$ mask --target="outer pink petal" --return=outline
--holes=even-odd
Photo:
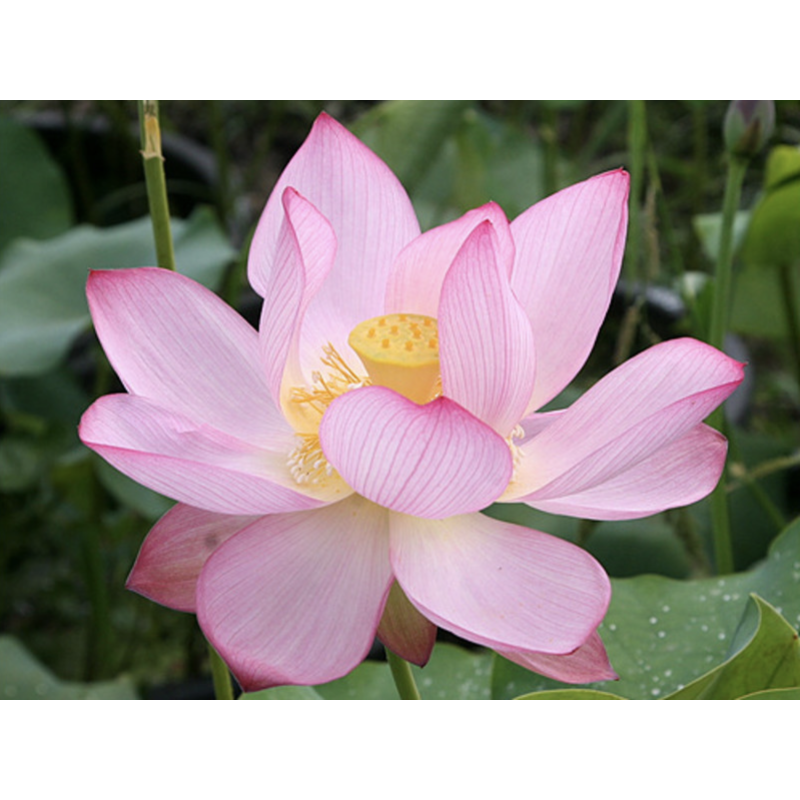
[[[395,511],[430,518],[439,518],[484,508],[496,499],[506,487],[511,476],[512,464],[509,448],[500,436],[455,403],[443,397],[421,406],[384,387],[371,386],[351,391],[333,401],[322,420],[319,431],[321,445],[327,458],[351,488],[372,501]]]
[[[604,645],[598,634],[594,632],[582,646],[570,654],[562,655],[549,655],[537,653],[498,651],[505,658],[533,671],[553,679],[572,684],[611,680],[617,680],[619,677],[610,664]]]
[[[542,432],[522,446],[523,457],[516,470],[513,482],[503,500],[521,499],[538,505],[540,501],[557,499],[591,490],[636,466],[691,431],[738,386],[743,377],[742,365],[712,347],[691,339],[678,339],[656,345],[620,366],[595,385]]]
[[[263,296],[268,291],[283,217],[281,199],[284,189],[291,186],[311,202],[331,223],[338,242],[336,262],[324,286],[312,303],[313,317],[325,309],[332,310],[339,316],[339,329],[330,333],[330,340],[336,347],[343,347],[348,333],[358,323],[383,312],[387,279],[391,265],[402,248],[419,234],[419,226],[409,199],[396,177],[380,159],[342,126],[325,114],[320,114],[305,142],[286,168],[271,195],[254,236],[248,264],[249,279],[255,290]]]
[[[297,386],[310,382],[303,378],[299,363],[299,340],[300,326],[308,303],[319,290],[333,263],[336,251],[336,240],[330,224],[312,205],[291,188],[284,190],[283,205],[285,213],[277,244],[275,259],[269,278],[270,283],[262,308],[259,335],[267,381],[275,403],[280,405],[282,383],[288,366],[287,380]]]
[[[195,595],[197,580],[206,561],[213,551],[230,537],[255,521],[259,517],[226,515],[204,511],[182,504],[177,504],[159,520],[149,533],[142,547],[126,584],[127,588],[163,605],[182,611],[196,613]]]
[[[87,294],[95,328],[109,360],[129,392],[157,401],[161,406],[255,444],[268,445],[274,438],[289,429],[279,409],[273,401],[264,378],[256,331],[217,296],[197,283],[175,272],[153,268],[93,272],[88,281]]]
[[[585,643],[603,619],[610,597],[610,583],[602,568],[589,554],[568,542],[534,530],[474,514],[435,521],[394,514],[391,518],[391,558],[396,577],[411,602],[431,621],[471,641],[502,651],[529,651],[548,654],[569,654]]]
[[[78,430],[82,441],[120,471],[147,487],[192,506],[223,514],[258,514],[282,512],[316,507],[335,498],[316,499],[303,493],[290,476],[286,465],[289,446],[281,451],[266,451],[160,407],[147,399],[128,395],[109,395],[97,400],[84,414]]]
[[[490,222],[483,222],[474,230],[458,253],[444,281],[439,311],[440,359],[443,392],[496,430],[502,436],[508,436],[524,415],[534,387],[534,348],[530,322],[512,294],[499,254],[498,240]]]
[[[419,666],[424,666],[428,661],[436,641],[437,627],[423,616],[410,602],[398,584],[394,581],[377,632],[377,634],[382,643],[400,657]]]
[[[352,670],[369,652],[392,579],[388,556],[388,512],[356,496],[318,511],[264,517],[226,542],[212,554],[202,572],[197,589],[198,620],[204,632],[247,691],[283,684],[315,684],[330,681]]]
[[[529,500],[530,505],[550,513],[599,520],[615,520],[645,517],[667,509],[691,504],[707,496],[716,486],[723,468],[728,445],[724,437],[713,429],[701,424],[675,442],[664,447],[634,467],[584,492],[548,500]]]
[[[537,384],[529,409],[536,410],[557,395],[575,376],[588,357],[608,308],[619,273],[624,247],[627,219],[628,174],[617,169],[566,189],[538,203],[519,216],[510,226],[517,249],[511,287],[531,320],[537,357]]]
[[[483,221],[490,220],[498,237],[498,261],[506,275],[510,274],[514,259],[514,244],[511,236],[509,224],[502,209],[496,203],[490,203],[470,211],[459,219],[426,232],[411,242],[399,255],[390,274],[386,300],[386,313],[416,313],[438,318],[439,299],[444,278],[456,255],[471,232]]]

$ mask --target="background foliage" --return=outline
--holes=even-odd
[[[171,503],[129,481],[81,446],[75,428],[91,399],[119,386],[91,330],[84,290],[88,269],[151,265],[155,261],[143,179],[134,102],[0,103],[0,523],[0,697],[202,696],[210,692],[204,643],[193,617],[161,608],[124,590],[125,579],[148,528]],[[247,240],[276,178],[323,108],[347,125],[384,159],[406,185],[425,229],[493,199],[512,217],[545,195],[604,170],[624,166],[632,172],[631,222],[623,277],[594,353],[580,377],[553,405],[565,405],[617,363],[660,339],[687,334],[704,338],[724,183],[723,101],[664,102],[514,101],[369,102],[329,101],[162,103],[165,156],[178,268],[218,292],[255,324],[259,306],[245,279]],[[800,394],[800,102],[777,103],[777,127],[769,146],[753,160],[747,173],[737,226],[738,246],[728,352],[748,362],[747,381],[727,405],[730,442],[728,493],[732,511],[736,575],[715,578],[707,502],[640,521],[592,523],[550,516],[521,506],[499,506],[487,512],[585,545],[614,577],[614,600],[601,632],[621,681],[593,689],[629,698],[737,697],[770,690],[769,698],[797,697],[800,608],[800,542],[798,485]],[[507,698],[560,686],[445,636],[428,667],[416,676],[424,697]],[[326,687],[272,690],[262,697],[391,697],[395,694],[385,665],[369,661],[349,676]]]

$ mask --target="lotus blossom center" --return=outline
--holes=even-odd
[[[438,339],[438,325],[434,318],[417,314],[389,314],[364,321],[356,326],[350,334],[348,342],[361,359],[373,384],[390,388],[418,404],[425,404],[437,396],[440,377]]]

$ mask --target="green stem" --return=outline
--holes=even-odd
[[[720,243],[715,274],[714,293],[708,341],[714,347],[722,350],[729,314],[732,279],[733,244],[733,232],[736,213],[738,209],[743,181],[747,166],[746,160],[732,156],[729,163],[724,200]]]
[[[641,201],[644,179],[647,136],[645,100],[631,100],[628,105],[629,112],[628,125],[628,144],[631,180],[629,210],[629,225],[625,256],[625,274],[628,281],[634,284],[639,277],[639,265],[641,246],[641,224],[640,219]]]
[[[392,675],[399,694],[401,699],[408,700],[421,700],[421,696],[417,688],[412,672],[410,664],[387,648],[386,651],[387,660],[391,669]]]
[[[732,281],[733,237],[734,222],[740,199],[742,185],[747,166],[745,159],[732,156],[729,163],[723,206],[721,237],[715,274],[714,291],[708,337],[709,344],[719,349],[723,348],[729,313]],[[726,467],[711,498],[714,550],[718,574],[730,574],[734,569],[728,501],[726,489],[727,471]],[[709,417],[709,423],[719,431],[724,432],[724,416],[721,406]]]
[[[176,270],[170,223],[169,211],[161,145],[161,135],[158,114],[158,102],[153,100],[141,100],[139,104],[139,113],[142,153],[150,213],[154,236],[158,266],[170,270]]]
[[[797,291],[795,271],[798,265],[783,264],[779,272],[785,313],[795,371],[795,376],[800,388],[800,314],[796,305]]]
[[[211,667],[215,693],[216,700],[234,700],[233,686],[229,669],[210,642],[208,644],[209,659]]]

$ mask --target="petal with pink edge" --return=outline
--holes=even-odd
[[[284,190],[283,201],[285,214],[278,241],[274,265],[269,277],[270,283],[262,308],[259,330],[259,338],[267,380],[274,402],[279,406],[281,401],[281,388],[285,376],[293,385],[302,385],[307,382],[301,373],[298,356],[299,331],[305,310],[310,300],[320,288],[334,261],[336,250],[336,240],[330,224],[312,205],[291,188]]]
[[[324,316],[326,309],[338,317],[339,322],[328,335],[333,346],[344,348],[348,332],[359,323],[383,312],[387,280],[390,268],[400,250],[419,234],[419,224],[406,192],[386,164],[341,125],[324,113],[317,118],[307,139],[285,169],[272,192],[253,239],[248,262],[248,274],[252,287],[264,297],[268,289],[284,213],[281,198],[286,187],[292,187],[305,197],[331,223],[338,242],[336,261],[324,285],[311,305],[311,310]]]
[[[197,595],[198,619],[204,632],[246,691],[284,684],[318,684],[338,678],[356,667],[369,652],[392,580],[388,556],[388,512],[355,495],[342,502],[316,511],[264,517],[228,540],[210,556],[199,578]]]
[[[508,221],[502,209],[496,203],[489,203],[479,208],[473,209],[458,219],[425,232],[402,250],[392,268],[387,289],[386,313],[416,313],[438,318],[439,300],[444,279],[458,252],[472,231],[484,221],[490,220],[497,235],[498,261],[506,275],[510,275],[514,260],[514,246]]]
[[[522,418],[529,403],[534,384],[534,346],[530,322],[512,294],[506,273],[500,262],[498,239],[490,222],[483,222],[474,230],[456,256],[443,284],[438,318],[442,385],[445,396],[455,401],[493,428],[503,437],[507,437]]]
[[[206,561],[213,551],[229,538],[256,520],[258,516],[241,516],[212,513],[178,503],[158,521],[148,534],[126,583],[126,588],[165,606],[181,611],[196,613],[195,597],[197,580]]]
[[[529,505],[549,513],[598,520],[618,520],[639,518],[696,502],[707,496],[716,486],[723,469],[727,448],[726,439],[716,431],[701,424],[676,441],[664,447],[632,468],[584,492],[548,500],[527,500]]]
[[[333,401],[322,420],[319,431],[322,448],[330,463],[353,490],[378,504],[399,512],[430,518],[439,518],[484,508],[500,496],[511,476],[512,462],[508,445],[497,433],[455,403],[443,397],[421,406],[384,387],[370,386],[350,391]]]
[[[256,331],[232,309],[208,289],[177,273],[156,267],[92,272],[86,289],[96,331],[109,360],[129,392],[155,400],[162,406],[254,444],[268,444],[289,427],[273,401],[263,375]]]
[[[610,600],[610,583],[601,566],[585,551],[565,541],[531,529],[492,519],[480,513],[430,521],[398,514],[391,517],[391,559],[395,575],[410,601],[432,622],[470,641],[503,651],[520,650],[559,655],[569,654],[584,644],[602,620]]]
[[[405,660],[423,667],[428,661],[436,641],[437,627],[423,616],[410,602],[398,584],[394,581],[376,635],[386,647]]]
[[[531,207],[512,222],[511,230],[517,247],[511,287],[531,320],[537,359],[537,381],[529,410],[536,410],[553,398],[573,379],[588,357],[607,311],[618,276],[623,255],[627,222],[628,174],[621,170],[600,175],[563,190]]]
[[[98,399],[84,414],[78,431],[82,441],[120,471],[145,486],[181,502],[210,511],[226,514],[265,514],[312,508],[345,496],[349,490],[340,483],[340,493],[316,491],[312,495],[297,485],[289,474],[287,465],[290,437],[284,452],[264,450],[164,409],[146,399],[129,395],[109,395]]]
[[[531,503],[574,495],[593,489],[625,472],[687,434],[732,393],[743,378],[743,366],[716,349],[692,339],[677,339],[654,346],[621,365],[596,384],[538,435],[526,442],[511,485],[503,501],[520,500]]]
[[[534,653],[498,651],[503,657],[528,669],[550,678],[572,684],[611,680],[618,680],[619,677],[612,667],[600,636],[594,631],[583,645],[573,652],[565,655],[553,655]]]

